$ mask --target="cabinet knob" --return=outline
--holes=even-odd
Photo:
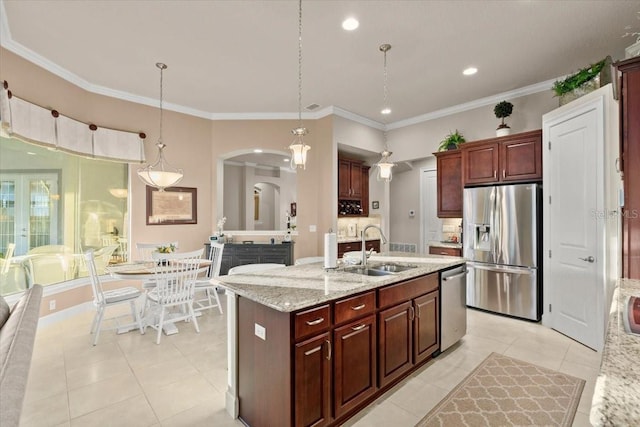
[[[332,354],[332,349],[331,342],[328,340],[326,340],[327,348],[327,360],[331,360]]]
[[[496,179],[497,179],[497,172],[498,171],[494,170],[493,178]]]
[[[506,177],[506,170],[503,169],[502,174],[502,178],[505,179]]]

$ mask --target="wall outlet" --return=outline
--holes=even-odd
[[[49,303],[49,310],[52,311],[56,309],[56,300],[50,300]]]
[[[256,323],[254,325],[254,331],[255,335],[263,340],[266,340],[266,328],[263,326]]]
[[[310,225],[309,228],[309,232],[316,232],[317,230],[317,229],[316,225]]]

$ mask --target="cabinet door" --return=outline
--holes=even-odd
[[[506,182],[517,181],[529,181],[542,179],[542,153],[541,132],[537,132],[532,135],[528,132],[526,137],[522,139],[504,142],[500,148],[500,152],[501,180]]]
[[[321,426],[328,425],[330,421],[330,408],[331,346],[329,333],[324,333],[295,346],[295,377],[294,382],[295,426]]]
[[[487,142],[489,143],[474,144],[470,147],[466,147],[462,149],[462,158],[464,178],[462,185],[490,183],[498,182],[499,145],[495,142]]]
[[[362,179],[361,183],[362,189],[362,193],[361,197],[362,203],[362,211],[363,209],[362,215],[366,217],[369,215],[369,172],[370,168],[367,166],[362,166],[361,171],[362,169]]]
[[[458,218],[462,217],[462,153],[456,150],[450,153],[437,154],[438,162],[437,168],[438,172],[438,218]]]
[[[438,291],[435,291],[414,300],[415,315],[414,328],[414,363],[418,363],[423,360],[428,358],[440,347],[439,326]]]
[[[351,195],[351,162],[344,160],[339,160],[338,165],[338,198],[349,198]]]
[[[362,163],[351,163],[350,175],[351,189],[351,197],[358,199],[362,197],[362,176],[363,178],[362,169]]]
[[[334,414],[337,419],[374,394],[376,390],[376,332],[375,315],[371,315],[334,330]]]
[[[413,310],[412,303],[409,301],[379,312],[378,324],[379,330],[379,339],[378,346],[379,356],[378,360],[379,366],[378,371],[379,383],[379,387],[383,387],[399,377],[412,367],[412,326]]]

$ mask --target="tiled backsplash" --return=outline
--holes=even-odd
[[[451,241],[454,236],[459,243],[461,240],[461,228],[462,220],[458,218],[443,218],[442,221],[442,241]]]
[[[348,217],[346,218],[338,218],[337,225],[338,228],[337,233],[339,239],[344,238],[361,238],[360,232],[369,224],[380,226],[380,217]],[[379,233],[377,229],[371,228],[367,231],[366,238],[379,238]]]

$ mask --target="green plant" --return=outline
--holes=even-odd
[[[504,123],[504,119],[512,114],[513,108],[513,104],[507,101],[500,101],[494,108],[494,113],[496,117],[501,119],[502,121],[499,128],[509,127]]]
[[[572,91],[593,79],[599,74],[604,67],[606,62],[606,58],[598,62],[587,67],[581,69],[576,73],[568,77],[561,81],[557,81],[553,84],[552,89],[556,96],[561,96]]]
[[[458,148],[460,144],[466,142],[465,138],[461,135],[457,129],[452,133],[450,132],[440,143],[439,148],[438,146],[438,151],[445,151],[449,149]],[[453,148],[449,147],[453,145]]]

